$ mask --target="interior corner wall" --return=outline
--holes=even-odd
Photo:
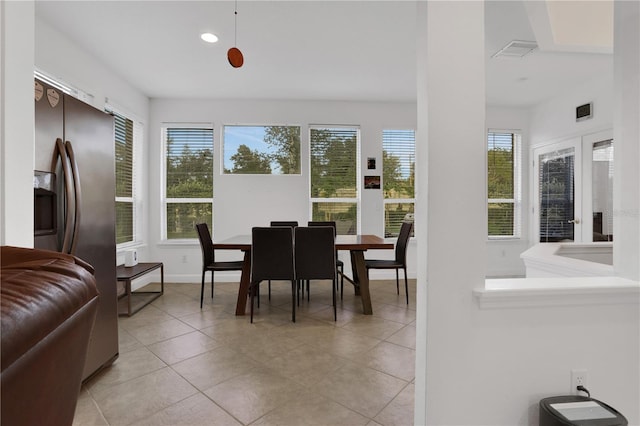
[[[29,248],[33,247],[33,180],[34,146],[33,68],[34,64],[34,1],[8,1],[1,4],[2,11],[0,24],[2,53],[1,88],[2,104],[0,109],[1,119],[1,163],[0,190],[2,199],[0,241],[1,245],[11,245]]]
[[[640,2],[615,2],[614,11],[615,30],[614,35],[614,109],[615,113],[614,130],[614,212],[614,268],[617,275],[638,281],[640,277],[640,101]]]
[[[416,420],[416,424],[449,425],[533,426],[538,424],[539,402],[542,398],[570,393],[571,369],[587,369],[591,394],[622,412],[632,426],[640,424],[639,390],[640,366],[640,314],[637,303],[575,306],[536,306],[516,308],[480,309],[472,294],[473,286],[483,287],[485,242],[484,199],[473,200],[473,190],[484,194],[484,168],[471,166],[461,173],[469,184],[468,188],[454,180],[446,189],[455,190],[457,199],[465,200],[465,209],[446,211],[458,205],[442,194],[441,179],[453,179],[437,164],[446,162],[446,155],[454,156],[457,148],[470,150],[470,158],[484,165],[484,122],[479,125],[473,120],[455,128],[453,133],[445,134],[446,121],[460,116],[462,106],[464,115],[474,117],[484,114],[484,104],[478,101],[479,95],[460,74],[482,76],[484,50],[477,40],[483,40],[483,32],[474,25],[484,20],[474,1],[466,2],[426,2],[428,20],[419,23],[427,29],[429,41],[427,50],[418,50],[419,58],[425,56],[429,65],[426,72],[418,73],[419,84],[418,105],[419,114],[428,114],[428,119],[419,116],[418,133],[422,132],[425,121],[428,128],[428,195],[429,199],[427,241],[426,349],[421,349],[423,326],[420,314],[425,306],[418,306],[416,360]],[[464,250],[453,253],[454,241],[465,241]],[[419,365],[426,361],[426,371],[423,376]],[[426,394],[420,394],[420,385],[426,383]],[[426,406],[426,416],[419,413]],[[477,126],[477,137],[471,134]],[[446,236],[440,229],[449,230]]]
[[[426,45],[417,55],[426,55],[426,67],[417,77],[424,80],[421,90],[426,90],[426,104],[427,123],[427,224],[426,243],[426,425],[487,424],[487,418],[478,415],[476,406],[487,402],[487,393],[480,391],[486,384],[479,380],[475,336],[473,288],[484,285],[486,262],[486,134],[485,109],[484,6],[483,2],[426,2],[426,21],[417,24],[426,28]],[[417,361],[425,354],[416,352]]]

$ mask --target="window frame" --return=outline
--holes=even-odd
[[[362,190],[361,187],[362,176],[361,165],[361,127],[358,125],[352,125],[310,124],[307,131],[308,139],[308,161],[309,167],[308,174],[309,208],[309,220],[313,220],[313,209],[314,203],[354,203],[356,206],[356,227],[355,234],[361,234],[361,203]],[[336,197],[328,198],[312,197],[312,163],[311,159],[312,153],[311,144],[312,146],[312,139],[311,134],[314,129],[325,129],[330,130],[337,129],[354,130],[356,134],[355,161],[356,176],[355,189],[356,193],[355,197]]]
[[[416,197],[415,184],[415,174],[414,177],[414,196],[411,198],[387,198],[384,189],[384,178],[385,172],[384,155],[383,153],[382,158],[382,172],[383,180],[382,184],[383,194],[383,234],[385,238],[390,238],[395,239],[399,235],[391,235],[387,236],[386,208],[388,204],[409,204],[413,205],[413,214],[415,214]],[[416,146],[415,139],[416,131],[415,129],[401,128],[386,128],[382,130],[382,151],[384,154],[385,149],[385,132],[406,132],[410,131],[413,132],[413,153],[414,175],[416,166]],[[414,223],[414,227],[411,238],[413,238],[415,234],[415,221]]]
[[[522,186],[522,131],[518,129],[510,129],[488,128],[485,137],[486,184],[485,186],[487,205],[487,238],[489,241],[512,240],[520,240],[523,236],[523,231],[522,227],[523,221],[522,195],[523,191]],[[513,142],[513,198],[489,198],[488,189],[488,180],[489,166],[488,162],[489,144],[489,138],[491,134],[511,134]],[[513,204],[513,231],[511,235],[489,235],[489,221],[488,212],[490,204],[504,204],[506,203]]]
[[[162,244],[192,244],[194,240],[198,240],[197,236],[190,238],[168,238],[167,215],[167,204],[174,204],[205,203],[210,203],[212,215],[211,220],[213,224],[214,208],[214,185],[212,185],[211,197],[203,198],[186,198],[167,197],[167,170],[166,166],[167,158],[166,154],[167,142],[167,129],[202,129],[211,130],[212,135],[211,148],[213,157],[211,174],[214,176],[215,152],[215,130],[213,122],[163,122],[161,125],[161,130],[160,134],[161,144],[160,168],[161,172],[161,204],[160,208],[161,212],[160,217],[161,236],[160,239]],[[213,228],[211,232],[213,236]]]

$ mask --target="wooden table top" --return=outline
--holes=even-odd
[[[337,250],[357,250],[380,249],[392,249],[395,247],[393,242],[385,242],[384,238],[375,235],[367,234],[359,235],[337,235],[335,244]],[[251,246],[251,235],[237,235],[227,239],[213,243],[214,249],[223,249],[250,250]]]

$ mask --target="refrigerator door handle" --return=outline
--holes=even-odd
[[[81,211],[82,199],[79,170],[71,142],[67,141],[66,140],[65,147],[70,162],[73,179],[74,192],[75,192],[74,222],[73,231],[71,239],[71,245],[69,253],[73,255],[75,254],[78,240],[81,218]]]
[[[63,245],[61,251],[63,253],[69,253],[71,242],[73,229],[72,228],[72,219],[73,221],[72,210],[70,204],[74,198],[74,195],[71,188],[72,178],[71,172],[64,144],[60,138],[56,138],[56,154],[60,159],[62,167],[64,179],[64,188],[65,192],[64,201],[65,216],[64,227],[64,236]]]

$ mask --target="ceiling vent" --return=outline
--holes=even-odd
[[[529,41],[513,40],[493,55],[492,54],[492,58],[501,56],[516,57],[522,57],[526,55],[538,47],[537,43],[533,41]]]

